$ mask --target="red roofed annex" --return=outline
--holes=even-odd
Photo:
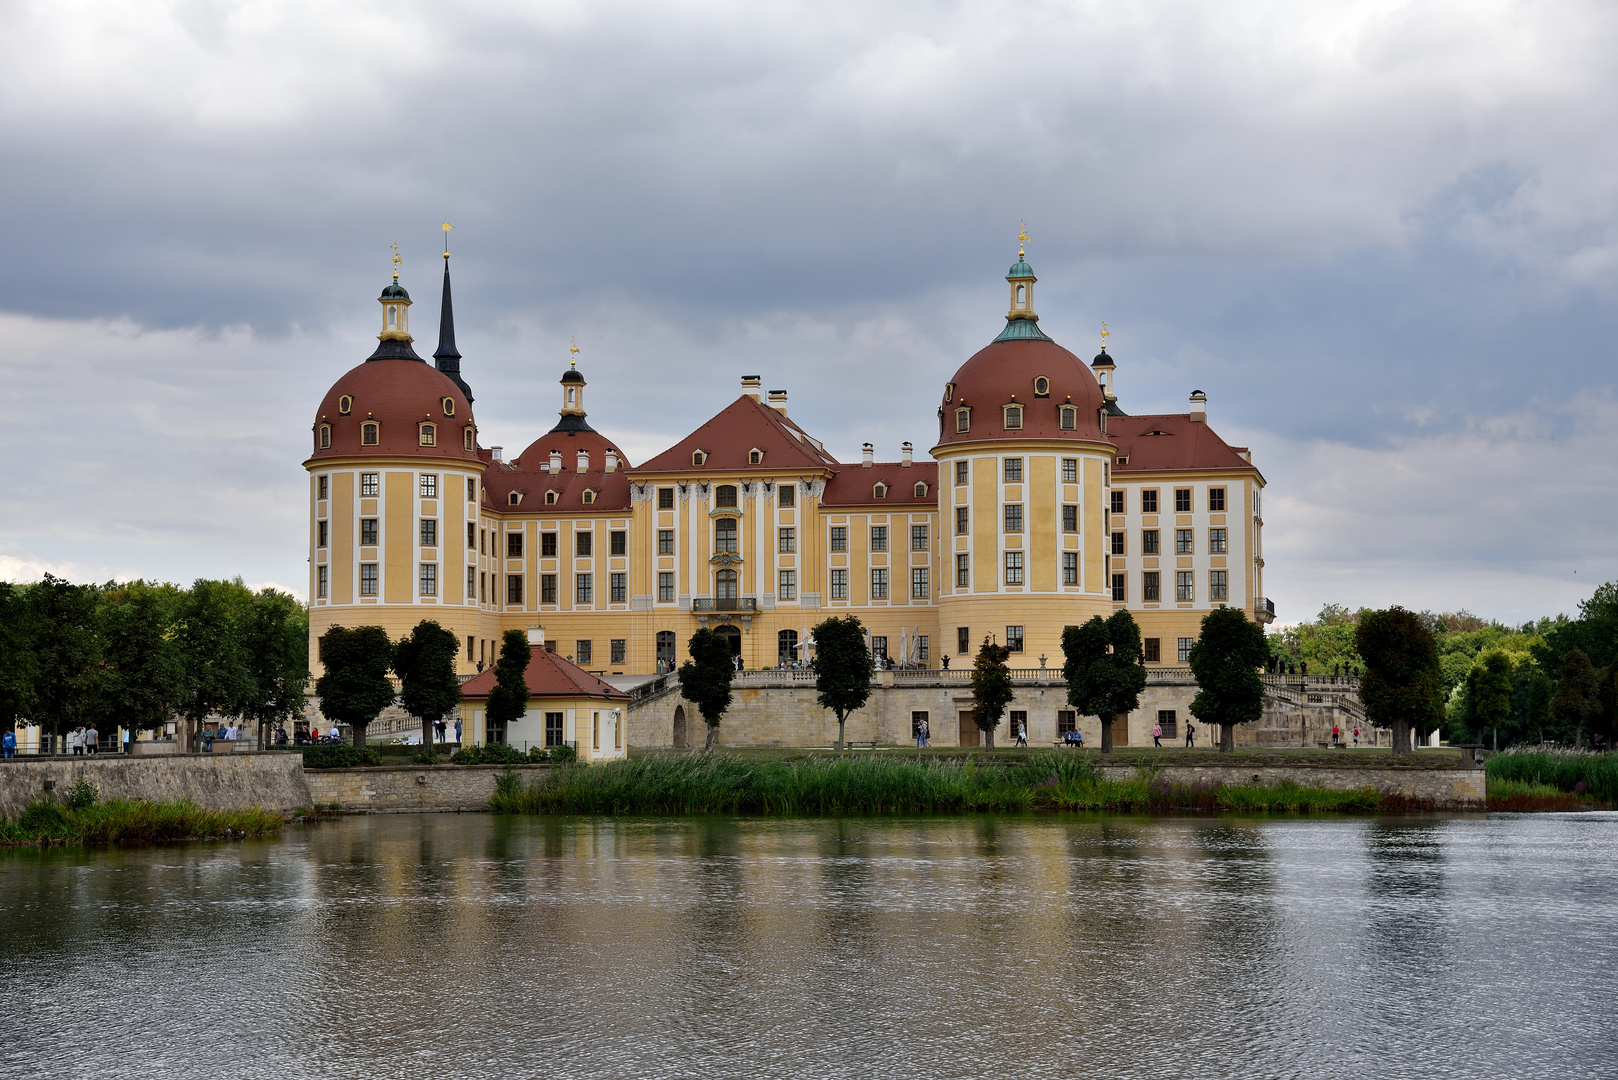
[[[1124,607],[1136,614],[1152,666],[1183,666],[1202,617],[1215,606],[1236,606],[1261,623],[1274,616],[1263,590],[1261,477],[1246,448],[1230,446],[1209,426],[1206,395],[1193,391],[1186,414],[1128,415],[1113,385],[1117,366],[1105,348],[1088,364],[1047,336],[1032,305],[1036,278],[1021,249],[1006,278],[1011,298],[1003,330],[940,382],[936,442],[920,461],[907,441],[896,460],[879,461],[870,442],[857,462],[841,462],[788,415],[787,393],[744,375],[740,395],[674,445],[636,466],[585,410],[587,382],[575,359],[561,375],[558,419],[513,458],[481,443],[455,339],[447,254],[437,348],[430,363],[415,353],[409,329],[410,296],[395,278],[381,293],[382,327],[374,354],[337,380],[321,400],[312,426],[309,550],[312,642],[330,625],[380,624],[397,638],[422,618],[433,618],[459,636],[470,701],[483,691],[504,630],[529,629],[540,642],[529,679],[609,711],[608,679],[665,672],[684,659],[685,642],[699,626],[719,630],[747,668],[792,666],[808,658],[811,627],[830,615],[856,614],[869,632],[872,652],[897,666],[964,669],[987,636],[1013,648],[1013,667],[1061,666],[1061,628]],[[469,741],[502,740],[508,733],[484,730],[478,708]],[[544,739],[587,739],[570,720]]]

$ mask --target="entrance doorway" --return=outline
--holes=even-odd
[[[656,634],[656,658],[659,663],[660,670],[665,672],[673,670],[675,666],[676,634],[672,631],[661,631]]]
[[[975,712],[970,710],[962,710],[959,715],[959,745],[963,747],[974,747],[982,745],[982,732],[976,727]]]
[[[677,705],[674,714],[673,721],[672,744],[674,748],[681,749],[687,747],[687,725],[683,705]]]
[[[742,637],[740,629],[729,623],[715,627],[715,632],[726,638],[729,643],[732,655],[737,656],[741,655],[741,643]]]

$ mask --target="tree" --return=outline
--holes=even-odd
[[[1589,656],[1581,649],[1574,648],[1568,652],[1564,661],[1556,692],[1550,703],[1552,712],[1558,718],[1575,726],[1573,745],[1582,745],[1585,726],[1596,718],[1602,709],[1599,694],[1599,673],[1591,663]]]
[[[75,585],[47,574],[41,582],[29,586],[26,593],[34,632],[33,717],[47,733],[58,734],[76,725],[91,723],[104,708],[105,675],[102,664],[101,641],[97,632],[98,590],[90,586]]]
[[[305,691],[309,680],[308,647],[309,622],[307,609],[293,596],[266,587],[254,596],[247,610],[241,633],[247,677],[247,693],[240,707],[242,714],[254,720],[260,749],[268,747],[271,725],[302,715],[305,704]]]
[[[7,582],[0,582],[0,732],[13,729],[18,720],[30,715],[34,708],[37,667],[36,624],[26,589]]]
[[[1127,610],[1119,610],[1106,620],[1096,615],[1081,626],[1065,626],[1061,637],[1064,657],[1063,677],[1067,685],[1067,701],[1082,715],[1096,715],[1101,724],[1101,753],[1111,753],[1113,744],[1113,724],[1139,707],[1139,695],[1147,683],[1139,627]]]
[[[503,734],[510,724],[522,718],[526,711],[530,695],[525,674],[531,659],[531,647],[523,630],[507,630],[502,634],[500,655],[495,665],[495,685],[490,693],[486,707],[486,721],[490,727],[497,727]]]
[[[1443,723],[1443,696],[1436,638],[1419,617],[1398,605],[1386,610],[1362,612],[1356,632],[1355,645],[1366,666],[1360,688],[1368,724],[1393,729],[1393,753],[1411,753],[1410,730],[1426,733]]]
[[[202,725],[210,715],[240,716],[251,693],[252,681],[240,629],[253,596],[240,581],[196,580],[189,591],[175,630],[186,671],[186,685],[180,708],[187,722],[188,742],[194,747]]]
[[[1263,631],[1238,608],[1222,607],[1212,611],[1202,620],[1197,641],[1192,645],[1189,655],[1190,668],[1200,688],[1190,707],[1191,713],[1206,724],[1218,724],[1220,728],[1219,750],[1226,753],[1233,751],[1235,725],[1262,718],[1264,693],[1261,672],[1270,653]]]
[[[385,630],[378,626],[345,627],[332,625],[319,639],[319,655],[324,671],[314,685],[323,715],[335,723],[351,725],[355,747],[365,747],[365,730],[396,697],[394,687],[387,677],[393,661],[394,647]]]
[[[1486,728],[1493,729],[1493,747],[1498,750],[1499,726],[1511,713],[1513,687],[1511,677],[1514,665],[1509,655],[1502,650],[1494,649],[1484,653],[1468,675],[1467,692],[1472,726],[1480,732]],[[1396,751],[1398,733],[1396,728]]]
[[[715,743],[719,724],[732,699],[731,682],[734,671],[733,655],[727,638],[704,626],[694,633],[688,643],[689,659],[682,664],[677,673],[683,696],[695,704],[707,727],[704,751],[711,754]]]
[[[990,751],[994,751],[994,731],[1015,693],[1007,661],[1011,653],[1009,647],[997,644],[990,638],[986,637],[975,658],[971,678],[975,726],[985,733],[986,745]]]
[[[431,620],[422,620],[395,648],[393,667],[400,680],[400,702],[407,713],[421,720],[424,748],[434,744],[433,724],[455,708],[461,699],[461,685],[455,670],[455,660],[460,646],[458,636]]]
[[[161,730],[179,706],[186,690],[186,674],[181,650],[176,638],[175,623],[186,598],[177,588],[136,581],[108,588],[104,594],[98,624],[107,681],[105,701],[114,719],[129,731],[131,743],[137,730]]]
[[[857,617],[851,615],[843,618],[828,618],[813,628],[812,637],[814,641],[817,699],[819,705],[834,712],[838,722],[837,749],[841,753],[845,745],[845,724],[848,715],[864,706],[869,700],[874,661],[865,643],[863,626]]]

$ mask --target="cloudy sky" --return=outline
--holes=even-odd
[[[371,351],[394,241],[428,353],[436,336],[439,221],[452,220],[458,335],[485,442],[518,450],[552,424],[570,336],[582,346],[593,420],[640,462],[732,400],[744,372],[791,391],[793,414],[846,461],[869,439],[890,459],[904,439],[930,446],[940,384],[1000,328],[1019,219],[1028,221],[1042,328],[1085,357],[1106,319],[1126,411],[1182,411],[1191,388],[1207,390],[1215,428],[1253,451],[1267,478],[1267,584],[1284,621],[1311,616],[1324,602],[1462,609],[1513,621],[1565,610],[1618,572],[1618,307],[1618,9],[1603,3],[946,3],[309,2],[0,0],[1,336],[0,577],[234,577],[304,591],[308,427],[324,388]]]

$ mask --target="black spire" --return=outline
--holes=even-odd
[[[473,400],[473,395],[468,384],[463,379],[460,370],[461,355],[458,351],[455,342],[451,289],[448,258],[446,253],[442,298],[439,344],[434,354],[435,366],[452,380],[461,389],[469,405]]]

